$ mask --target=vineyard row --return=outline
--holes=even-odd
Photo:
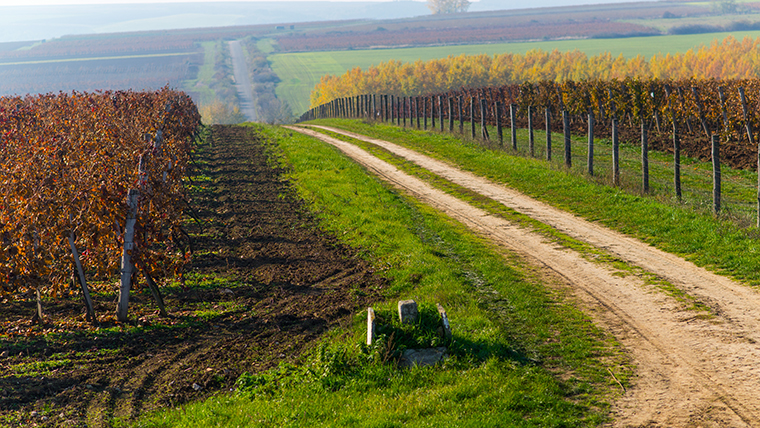
[[[516,128],[527,128],[529,133],[529,154],[534,155],[533,128],[540,123],[546,130],[546,156],[551,159],[551,131],[561,129],[564,136],[564,162],[569,168],[572,162],[571,135],[587,134],[588,138],[587,173],[594,175],[594,140],[601,138],[612,139],[613,185],[620,186],[619,141],[641,141],[642,192],[649,193],[649,149],[655,149],[674,153],[673,182],[676,196],[681,199],[680,157],[682,153],[713,162],[713,209],[717,214],[721,208],[721,158],[732,167],[752,169],[760,166],[755,131],[760,125],[760,80],[644,80],[629,78],[621,81],[544,82],[516,84],[493,88],[466,89],[444,93],[411,97],[374,94],[340,98],[314,108],[303,114],[300,121],[327,117],[366,118],[385,121],[427,129],[429,120],[435,130],[437,118],[440,131],[454,132],[456,120],[459,132],[464,134],[464,122],[469,122],[471,137],[497,141],[503,147],[504,141],[502,126],[510,126],[512,150],[517,150]],[[488,126],[495,127],[497,136],[489,135]],[[757,205],[760,213],[760,182],[759,178]],[[756,222],[760,228],[760,214]]]
[[[118,273],[121,277],[117,318],[126,320],[129,290],[137,272],[141,273],[160,302],[160,295],[153,278],[180,275],[189,256],[186,241],[180,228],[186,199],[183,181],[190,154],[191,142],[200,124],[200,117],[191,99],[184,93],[165,88],[154,92],[112,91],[92,93],[66,93],[0,98],[0,294],[9,297],[28,291],[53,297],[68,293],[76,283],[81,288],[87,304],[89,318],[95,322],[86,277],[108,279]]]

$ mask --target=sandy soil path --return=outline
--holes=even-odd
[[[244,54],[239,40],[229,42],[230,51],[233,64],[233,71],[235,79],[235,85],[239,95],[241,111],[245,115],[247,120],[257,122],[256,110],[254,106],[254,99],[252,87]]]
[[[635,275],[621,276],[607,266],[587,260],[574,251],[559,247],[541,235],[491,215],[443,192],[352,145],[309,129],[292,128],[333,145],[377,175],[425,202],[443,211],[499,244],[521,253],[564,277],[597,322],[616,336],[631,354],[637,366],[636,386],[626,392],[614,408],[615,426],[624,427],[731,427],[760,426],[760,295],[746,286],[714,274],[687,261],[626,236],[534,200],[506,187],[391,143],[336,129],[330,130],[378,145],[464,187],[469,188],[549,225],[575,238],[591,244],[668,281],[708,306],[713,316],[706,317],[692,311]]]

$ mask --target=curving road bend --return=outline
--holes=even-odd
[[[636,387],[627,391],[613,409],[615,427],[664,426],[736,427],[760,426],[760,305],[760,295],[746,286],[698,267],[679,257],[666,253],[639,241],[534,200],[504,186],[392,143],[333,128],[322,128],[375,144],[411,161],[455,183],[473,190],[635,265],[668,281],[710,308],[710,317],[684,309],[683,305],[635,275],[620,275],[609,267],[586,259],[574,251],[559,247],[533,231],[514,225],[447,194],[348,143],[310,129],[290,128],[317,138],[336,147],[375,174],[424,202],[439,209],[500,245],[522,254],[563,277],[598,324],[615,335],[631,354],[637,367]]]

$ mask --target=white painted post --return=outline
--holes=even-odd
[[[375,335],[375,321],[376,317],[373,308],[368,308],[367,331],[367,345],[372,345],[374,341]]]
[[[117,320],[120,322],[127,322],[128,303],[131,284],[131,278],[133,270],[133,264],[131,258],[131,253],[134,248],[134,242],[135,228],[138,204],[139,191],[130,188],[127,198],[129,209],[126,220],[124,235],[124,239],[122,259],[120,272],[121,276],[121,284],[117,308]]]

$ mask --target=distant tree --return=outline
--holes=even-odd
[[[466,12],[470,5],[470,0],[427,0],[428,8],[435,14],[455,13]]]

